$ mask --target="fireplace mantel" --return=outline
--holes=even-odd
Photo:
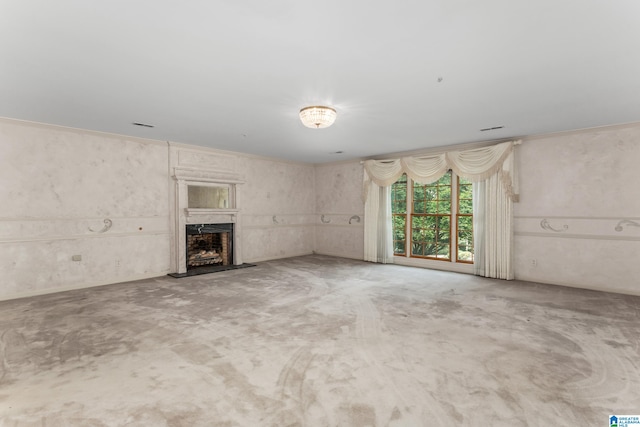
[[[221,171],[184,167],[174,167],[172,175],[175,181],[174,234],[172,269],[177,273],[183,273],[187,272],[186,247],[186,224],[211,224],[234,223],[233,244],[233,264],[238,265],[243,263],[240,243],[242,230],[240,218],[239,197],[239,186],[245,182],[239,175],[229,171]],[[189,207],[188,198],[188,186],[225,186],[229,188],[229,196],[230,204],[229,208],[197,208]]]
[[[195,208],[185,208],[184,212],[186,217],[195,217],[205,215],[227,215],[234,216],[238,214],[239,210],[237,209],[217,209]]]

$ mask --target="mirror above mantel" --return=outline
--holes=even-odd
[[[217,184],[199,183],[195,185],[189,184],[187,186],[188,200],[187,209],[202,209],[209,210],[213,209],[217,210],[222,209],[235,209],[235,200],[232,184]]]

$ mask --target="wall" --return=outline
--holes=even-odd
[[[0,271],[0,300],[45,293],[160,276],[174,271],[171,247],[175,242],[175,181],[171,174],[171,164],[197,169],[222,168],[245,181],[239,187],[239,206],[241,213],[243,262],[255,262],[312,253],[314,248],[315,222],[314,166],[178,144],[148,140],[0,118]],[[109,230],[102,232],[105,218],[113,222]],[[82,257],[80,261],[73,261],[75,255]],[[182,161],[176,160],[178,154],[182,155]]]
[[[163,275],[171,271],[172,211],[169,147],[167,143],[5,119],[0,119],[0,244],[0,299]],[[636,186],[640,179],[640,124],[528,138],[517,148],[521,201],[515,205],[515,267],[517,279],[634,294],[640,294],[640,217],[640,197]],[[316,253],[363,259],[362,165],[357,161],[311,165],[185,146],[192,162],[224,160],[246,182],[241,185],[241,197],[243,261],[250,262]],[[114,224],[107,232],[100,232],[107,218]],[[81,261],[73,261],[73,255],[81,255]]]
[[[169,238],[167,176],[167,149],[165,143],[3,119],[0,123],[0,262],[0,299],[131,280],[165,274],[169,267]],[[106,218],[113,222],[109,231],[101,232]],[[73,256],[79,256],[82,260],[74,261]]]
[[[315,204],[314,183],[314,167],[310,164],[298,163],[188,145],[171,143],[170,174],[174,175],[173,168],[186,168],[198,173],[208,174],[209,178],[219,176],[222,183],[226,179],[242,181],[236,186],[237,196],[239,244],[241,261],[249,263],[308,254],[313,253],[314,237]],[[172,190],[171,199],[175,201],[175,190]]]
[[[521,199],[514,206],[515,228],[515,269],[516,279],[640,295],[640,192],[637,187],[640,182],[640,124],[616,126],[534,138],[526,138],[517,152]],[[623,219],[634,222],[619,224]]]
[[[243,186],[241,203],[243,231],[243,254],[245,262],[257,262],[270,259],[282,258],[313,253],[314,246],[314,221],[315,217],[314,166],[309,164],[272,160],[247,156],[240,164],[239,172],[247,179]]]
[[[529,281],[640,295],[640,191],[636,188],[640,180],[640,123],[526,138],[517,149],[516,159],[520,183],[520,202],[514,205],[515,237],[514,235],[516,279]],[[316,165],[316,212],[332,222],[325,224],[319,221],[316,231],[316,252],[326,254],[361,259],[363,255],[362,223],[354,227],[348,226],[348,217],[354,213],[362,216],[363,208],[361,193],[362,167],[359,162]],[[620,224],[623,219],[633,222]]]
[[[316,218],[316,232],[315,249],[316,253],[358,259],[363,259],[364,255],[363,248],[364,213],[363,190],[363,165],[358,161],[315,165],[315,188],[316,202],[315,206]]]

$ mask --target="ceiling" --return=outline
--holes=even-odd
[[[142,0],[0,0],[0,116],[315,163],[366,157],[395,152],[640,121],[640,0],[398,0],[394,1],[330,0],[315,2],[300,0],[194,0],[190,1]],[[306,129],[298,119],[299,108],[317,104],[333,106],[339,114],[335,124],[328,129]],[[152,124],[154,128],[135,126],[133,122]]]

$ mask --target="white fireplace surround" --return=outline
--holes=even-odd
[[[174,239],[172,246],[172,269],[178,274],[187,272],[186,247],[186,224],[223,224],[234,223],[233,244],[233,265],[239,265],[243,263],[242,259],[241,236],[242,231],[239,204],[239,186],[245,182],[238,175],[227,172],[220,172],[189,168],[175,167],[173,171],[173,177],[175,181],[175,203],[173,215]],[[229,208],[217,209],[189,208],[188,203],[188,186],[219,186],[221,185],[229,185]]]

